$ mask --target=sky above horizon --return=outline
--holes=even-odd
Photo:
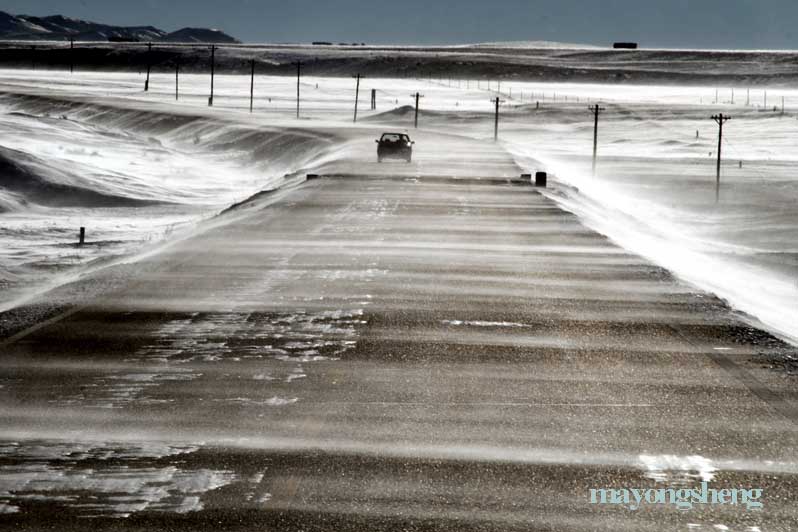
[[[46,15],[57,14],[115,25],[151,25],[170,31],[188,26],[218,28],[245,42],[308,42],[316,40],[381,44],[453,44],[482,42],[539,40],[604,45],[620,40],[639,42],[646,47],[752,49],[795,49],[798,32],[794,27],[798,17],[798,3],[794,0],[565,0],[401,0],[281,0],[138,0],[0,0],[0,10],[13,14]]]

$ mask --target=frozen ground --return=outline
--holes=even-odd
[[[422,91],[421,129],[491,141],[493,120],[490,97],[503,96],[500,143],[525,170],[547,169],[556,176],[551,197],[630,250],[642,254],[701,287],[714,292],[784,337],[796,341],[798,317],[798,182],[793,175],[798,161],[792,152],[798,91],[763,89],[560,84],[450,80],[365,79],[361,88],[360,123],[370,128],[408,128],[412,123],[411,92]],[[30,71],[4,71],[1,97],[4,158],[32,169],[42,181],[100,193],[101,197],[74,194],[70,204],[62,191],[6,190],[2,194],[4,253],[1,265],[6,286],[0,305],[13,305],[33,286],[48,286],[55,272],[71,272],[103,255],[127,253],[247,196],[281,183],[285,174],[344,156],[352,150],[373,150],[358,140],[364,132],[351,123],[354,81],[346,78],[303,77],[301,119],[295,120],[295,80],[289,77],[256,77],[254,113],[249,115],[249,78],[240,76],[217,76],[215,107],[207,108],[208,77],[188,74],[181,78],[180,101],[174,102],[174,77],[163,74],[153,75],[150,93],[142,93],[142,76],[135,74],[80,73],[54,76]],[[717,127],[710,116],[721,111],[734,117],[726,124],[725,157],[719,200],[715,201],[714,159]],[[607,108],[600,118],[599,175],[590,176],[592,121],[587,106],[599,101]],[[78,249],[71,246],[81,225],[88,225],[93,246]],[[377,111],[368,110],[369,89],[377,88]],[[421,151],[439,147],[418,145]]]
[[[434,46],[361,45],[259,44],[225,45],[216,49],[217,73],[248,73],[253,59],[260,74],[289,75],[295,71],[294,61],[302,61],[305,74],[346,77],[356,72],[373,77],[436,77],[538,81],[670,84],[724,86],[794,86],[798,77],[794,65],[798,55],[795,51],[729,50],[665,50],[659,49],[619,50],[603,47],[544,42],[498,42],[470,45]],[[71,50],[66,42],[0,42],[0,64],[15,68],[64,69],[73,64],[80,70],[142,71],[149,63],[156,73],[173,73],[176,62],[184,72],[208,72],[210,63],[209,46],[201,44],[187,45],[155,43],[150,53],[146,43],[79,43]]]
[[[214,108],[207,108],[208,78],[186,75],[175,103],[171,76],[155,75],[148,95],[138,74],[2,72],[0,99],[8,175],[3,215],[18,254],[3,259],[18,297],[57,280],[54,265],[73,276],[108,254],[132,253],[126,281],[3,343],[0,359],[0,524],[30,529],[211,530],[234,525],[243,530],[677,530],[789,530],[796,517],[796,402],[792,377],[765,367],[794,354],[788,346],[744,323],[724,303],[637,254],[665,261],[654,253],[665,243],[701,259],[670,264],[679,274],[709,284],[702,261],[720,261],[741,280],[742,264],[719,252],[733,245],[748,250],[747,261],[762,268],[761,283],[773,282],[780,271],[764,267],[753,237],[734,234],[735,219],[765,219],[785,253],[790,232],[776,233],[764,213],[783,211],[782,225],[791,225],[789,159],[771,162],[760,154],[778,143],[789,144],[792,118],[736,104],[727,130],[733,144],[735,127],[769,132],[769,145],[749,132],[747,168],[760,168],[766,183],[787,182],[780,193],[749,194],[741,174],[728,171],[715,208],[708,113],[727,108],[708,104],[714,89],[505,84],[500,143],[492,143],[491,103],[498,86],[376,79],[363,80],[360,120],[352,123],[353,79],[304,78],[301,119],[296,120],[292,78],[257,77],[255,113],[248,113],[248,79],[219,76]],[[633,514],[624,508],[595,507],[587,502],[590,487],[689,487],[701,479],[717,487],[765,489],[765,512],[726,506],[686,511],[655,506]],[[424,92],[414,163],[377,164],[373,139],[382,130],[411,128],[410,93]],[[590,126],[585,99],[604,101],[600,175],[587,177]],[[63,250],[53,240],[73,242],[75,221],[106,231],[104,246]],[[557,177],[544,195],[517,179],[521,171],[545,166]],[[712,206],[716,233],[686,216]],[[157,245],[142,245],[174,226],[179,233]],[[259,190],[268,190],[217,217],[210,216]],[[379,88],[376,112],[366,109],[370,87]],[[97,282],[94,274],[84,276],[77,287]],[[623,246],[584,226],[586,221]],[[309,170],[324,176],[305,182]]]
[[[356,151],[324,166],[325,177],[255,199],[201,227],[200,231],[142,259],[130,282],[91,301],[74,312],[1,346],[0,393],[3,442],[0,452],[0,522],[14,528],[79,530],[86,525],[127,530],[217,530],[221,527],[287,530],[727,530],[790,530],[798,469],[794,442],[796,413],[792,381],[761,365],[785,346],[739,322],[725,305],[585,227],[579,219],[516,178],[520,169],[498,145],[421,131],[419,146],[435,144],[445,149],[418,152],[415,164],[377,164],[372,154]],[[759,486],[766,492],[765,512],[722,506],[687,511],[655,506],[639,512],[589,505],[588,489],[595,486],[687,487],[703,479],[719,487]]]

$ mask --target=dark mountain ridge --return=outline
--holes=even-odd
[[[239,43],[237,39],[217,29],[197,28],[185,28],[169,33],[153,26],[115,26],[57,15],[42,17],[23,15],[13,15],[0,11],[0,40],[66,40],[73,39],[77,41],[153,41],[178,42]]]

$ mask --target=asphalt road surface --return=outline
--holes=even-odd
[[[744,323],[718,299],[700,292],[590,230],[533,187],[518,180],[519,170],[494,146],[453,140],[453,152],[417,155],[414,164],[350,161],[296,187],[260,196],[206,224],[200,232],[145,257],[125,286],[2,343],[0,362],[0,528],[12,530],[392,530],[790,530],[798,521],[798,458],[794,380],[770,362],[786,346]],[[697,505],[690,511],[652,503],[634,511],[622,505],[590,504],[590,488],[693,488],[704,479],[714,488],[761,488],[764,508],[756,512],[739,505]]]

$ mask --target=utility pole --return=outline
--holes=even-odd
[[[415,107],[414,128],[418,129],[417,128],[418,126],[419,104],[419,99],[423,97],[424,96],[417,92],[415,94],[410,96],[415,98]]]
[[[371,89],[371,110],[376,110],[376,89]]]
[[[177,101],[179,97],[179,62],[177,59],[175,62],[175,100]]]
[[[208,101],[208,106],[213,106],[214,90],[214,85],[215,63],[215,52],[216,46],[212,44],[211,49],[211,74],[210,95]]]
[[[151,61],[151,54],[152,44],[150,41],[147,46],[148,47],[147,56],[147,68],[145,84],[144,91],[148,93],[150,79]]]
[[[597,157],[597,146],[598,130],[599,114],[606,109],[597,104],[588,108],[594,115],[594,127],[593,146],[592,169],[592,174],[594,177],[596,173]]]
[[[361,76],[359,73],[355,76],[356,80],[356,91],[354,109],[354,117],[353,122],[356,123],[357,119],[358,104],[359,98],[359,88]]]
[[[300,88],[301,66],[301,61],[296,62],[297,69],[297,73],[296,96],[296,118],[299,119],[300,115]]]
[[[723,134],[723,124],[732,118],[728,116],[725,116],[721,113],[710,117],[719,125],[718,148],[717,155],[716,178],[716,204],[719,200],[719,193],[721,169],[722,136]]]
[[[495,111],[494,134],[494,141],[498,141],[498,135],[499,113],[499,106],[502,101],[498,96],[494,99],[495,107]]]
[[[253,58],[251,61],[251,74],[250,97],[250,113],[254,112],[253,111],[254,99],[254,85],[255,65],[255,61]]]
[[[70,73],[72,74],[74,71],[74,38],[70,36]]]

